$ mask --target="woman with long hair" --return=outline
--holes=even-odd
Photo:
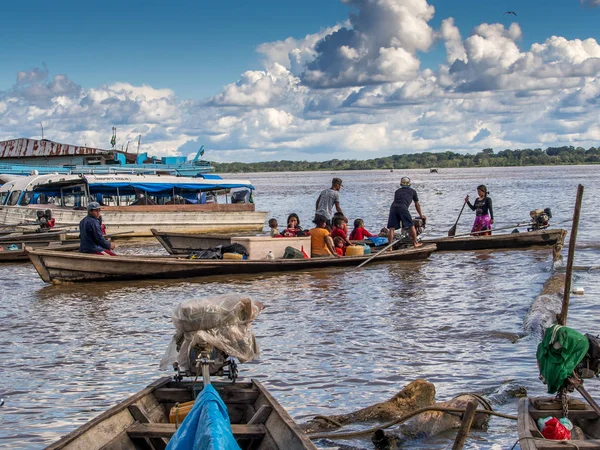
[[[468,194],[464,200],[471,210],[476,211],[476,217],[470,234],[477,236],[492,235],[492,230],[491,226],[494,223],[492,201],[488,195],[488,191],[486,185],[479,185],[477,188],[478,198],[471,205]]]

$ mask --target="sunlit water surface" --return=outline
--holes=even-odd
[[[543,394],[544,387],[537,378],[535,351],[539,337],[524,335],[523,324],[529,307],[553,270],[550,249],[435,253],[427,261],[403,263],[371,263],[361,270],[350,268],[252,276],[236,275],[182,280],[76,284],[56,286],[45,285],[30,264],[0,264],[0,395],[6,402],[0,409],[0,448],[42,448],[166,373],[158,371],[158,363],[174,331],[170,318],[174,306],[183,299],[239,292],[265,303],[266,308],[253,326],[261,348],[260,360],[240,366],[241,376],[260,379],[299,423],[315,415],[347,412],[388,399],[411,381],[420,377],[434,383],[440,402],[468,390],[486,394],[498,411],[516,415],[517,400],[505,392],[522,385],[532,394]],[[568,167],[442,170],[436,175],[424,170],[321,173],[247,174],[256,187],[256,207],[277,218],[283,228],[288,213],[296,211],[307,228],[320,190],[329,186],[332,176],[342,176],[341,204],[348,218],[362,217],[369,231],[377,231],[385,224],[388,209],[401,176],[410,175],[419,194],[431,236],[445,235],[456,219],[466,193],[474,197],[477,184],[488,184],[494,203],[497,229],[527,221],[530,209],[551,207],[556,225],[571,218],[578,182],[586,186],[575,264],[597,266],[600,248],[596,239],[600,215],[597,207],[599,171],[598,166]],[[600,332],[598,271],[576,272],[573,286],[585,288],[585,296],[573,296],[568,323],[583,332]],[[465,449],[509,449],[517,439],[516,422],[493,417],[488,432],[473,432]],[[121,254],[163,254],[161,246],[148,241],[118,248]],[[414,443],[412,448],[433,449],[450,448],[454,432]],[[459,222],[457,234],[469,231],[474,215],[467,209]],[[358,448],[373,448],[368,438],[345,442]],[[598,381],[587,382],[589,392],[600,393]]]

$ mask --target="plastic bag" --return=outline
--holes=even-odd
[[[558,440],[571,440],[571,433],[559,420],[553,417],[549,420],[545,422],[545,426],[541,432],[543,436],[547,439]]]
[[[187,300],[179,304],[175,309],[172,316],[173,322],[177,331],[160,363],[160,368],[164,370],[177,361],[180,368],[185,371],[190,369],[189,351],[196,346],[200,346],[207,343],[242,362],[251,360],[258,356],[259,351],[254,334],[252,330],[251,323],[260,313],[264,307],[261,303],[240,295],[226,295],[222,296]]]

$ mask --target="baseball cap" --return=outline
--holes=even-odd
[[[90,202],[87,206],[87,210],[90,211],[95,210],[99,210],[101,209],[101,205],[97,202]]]
[[[410,178],[408,177],[402,177],[401,180],[401,186],[410,186],[411,182]]]

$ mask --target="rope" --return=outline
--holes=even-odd
[[[377,427],[374,427],[360,431],[341,433],[308,433],[311,440],[320,439],[346,439],[371,434],[378,430],[388,428],[397,424],[402,423],[415,416],[428,411],[437,411],[449,413],[464,413],[466,409],[453,408],[431,407],[424,407],[426,408],[421,408]],[[477,409],[475,413],[482,413],[496,416],[513,420],[517,420],[517,417],[500,413],[494,411]]]
[[[539,438],[531,436],[529,436],[525,437],[519,438],[511,448],[510,450],[514,450],[517,445],[520,441],[525,440],[541,441],[545,441],[548,442],[548,440],[544,438]],[[572,442],[563,440],[560,441],[556,440],[552,440],[552,444],[560,444],[573,447],[574,448],[578,450],[580,450],[579,446]]]

